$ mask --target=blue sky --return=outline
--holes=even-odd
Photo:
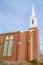
[[[42,52],[43,50],[43,0],[0,0],[0,33],[11,32],[22,30],[27,30],[29,26],[30,21],[30,17],[32,13],[32,5],[34,2],[36,16],[38,21],[38,25],[40,33],[39,32],[40,36],[40,48]]]

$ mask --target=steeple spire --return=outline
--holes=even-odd
[[[32,14],[30,18],[30,28],[38,27],[37,26],[37,19],[35,15],[35,12],[34,5],[33,3],[32,10]]]
[[[32,16],[35,16],[35,12],[34,5],[33,3],[32,10]]]

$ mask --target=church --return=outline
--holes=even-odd
[[[40,47],[39,44],[39,31],[37,23],[38,23],[37,20],[36,15],[35,17],[35,13],[34,4],[32,7],[32,15],[30,17],[30,25],[27,31],[22,31],[12,32],[0,34],[0,40],[2,44],[2,55],[4,56],[4,60],[8,61],[12,61],[10,62],[15,61],[13,62],[22,61],[29,61],[35,59],[39,60]]]

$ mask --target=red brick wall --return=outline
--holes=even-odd
[[[38,28],[32,28],[29,30],[33,30],[32,34],[33,38],[31,39],[33,39],[32,46],[32,59],[39,59],[39,51],[40,53],[39,49],[40,45],[39,47],[39,33]]]
[[[2,40],[3,44],[3,49],[2,49],[4,53],[4,48],[5,40],[6,36],[10,36],[8,37],[13,36],[13,45],[12,52],[12,56],[4,56],[4,60],[12,61],[16,61],[17,59],[17,44],[19,41],[19,33],[11,33],[13,34],[9,33],[11,34],[5,34],[1,35],[3,36],[3,42]]]
[[[20,33],[20,44],[18,44],[18,56],[17,60],[20,61],[25,61],[26,59],[26,47],[27,49],[26,42],[26,33],[24,32],[22,33]]]
[[[37,28],[35,30],[34,28],[33,37],[33,58],[38,59],[39,55],[38,57],[39,53],[39,41],[38,43],[39,39],[39,33],[37,32],[39,32]],[[35,57],[34,58],[34,56],[35,56]]]
[[[8,57],[10,56],[4,56],[4,60],[13,61],[27,61],[31,60],[31,43],[30,38],[31,40],[31,34],[33,39],[32,46],[32,59],[36,58],[37,59],[38,59],[39,51],[39,43],[38,42],[39,40],[37,36],[38,36],[38,29],[36,28],[32,28],[32,29],[30,28],[29,31],[31,29],[31,30],[34,29],[35,30],[31,33],[30,31],[25,32],[21,32],[11,33],[7,33],[0,35],[1,37],[2,42],[2,46],[3,50],[2,48],[2,54],[4,50],[4,45],[6,36],[9,36],[10,39],[10,36],[13,36],[13,41],[14,39],[13,43],[12,54],[12,56]]]

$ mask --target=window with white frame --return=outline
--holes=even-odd
[[[13,37],[11,36],[9,40],[9,44],[8,51],[8,56],[12,56],[12,49],[13,41]]]
[[[7,56],[8,48],[9,39],[10,38],[6,37],[4,47],[4,51],[3,55],[6,56]]]

